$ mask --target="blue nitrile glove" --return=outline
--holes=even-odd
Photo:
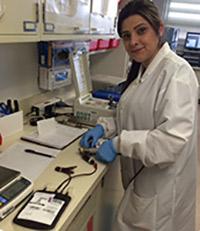
[[[87,148],[91,148],[95,147],[96,144],[98,140],[102,137],[103,137],[104,133],[104,129],[102,125],[98,124],[93,128],[88,130],[83,136],[80,141],[80,145],[83,147]]]
[[[96,153],[96,159],[104,163],[109,163],[113,161],[114,161],[115,157],[116,157],[117,153],[114,147],[112,140],[108,140],[104,142],[99,148]]]

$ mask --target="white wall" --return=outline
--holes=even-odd
[[[38,67],[37,48],[37,43],[19,43],[15,44],[0,44],[0,101],[4,100],[8,98],[13,98],[22,99],[33,95],[39,93],[39,90],[37,84]]]
[[[123,45],[122,42],[121,42],[119,47],[111,50],[109,50],[106,52],[93,55],[90,56],[90,62],[91,68],[90,66],[91,75],[100,74],[105,75],[109,75],[118,77],[124,79],[122,78],[126,78],[127,64],[129,59],[127,53],[126,53]]]
[[[19,99],[21,109],[23,109],[25,114],[30,111],[31,105],[42,102],[50,98],[56,97],[60,97],[64,100],[71,98],[75,96],[74,89],[71,85],[63,88],[52,91],[40,90],[38,87],[38,56],[37,43],[13,43],[9,44],[0,44],[0,102],[9,99],[7,98],[15,99]]]

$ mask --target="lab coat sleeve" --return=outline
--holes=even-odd
[[[196,125],[195,121],[196,117],[198,86],[196,80],[196,76],[190,68],[182,66],[174,73],[168,85],[164,86],[159,90],[156,102],[155,103],[154,114],[155,128],[152,130],[134,130],[130,131],[124,130],[120,133],[118,144],[120,153],[124,156],[140,160],[145,166],[149,167],[158,164],[161,168],[174,162],[181,151],[188,143],[195,130],[194,127]]]
[[[107,138],[115,135],[116,133],[116,121],[114,117],[101,117],[97,120],[97,124],[101,124],[103,127],[105,132],[104,137]]]

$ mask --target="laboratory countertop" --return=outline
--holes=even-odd
[[[37,190],[44,189],[45,186],[49,190],[55,190],[62,181],[68,177],[66,174],[55,171],[55,167],[60,166],[62,167],[77,166],[74,170],[75,174],[79,174],[92,172],[95,168],[82,159],[78,151],[79,143],[79,138],[59,153],[56,158],[52,161],[39,177],[38,177],[34,183],[34,191]],[[59,220],[56,226],[53,230],[58,231],[67,230],[70,224],[78,213],[81,208],[88,199],[103,177],[107,171],[107,166],[101,163],[97,163],[97,171],[93,175],[74,178],[70,183],[67,189],[69,190],[69,194],[72,198],[70,202],[62,215]],[[17,212],[21,206],[15,210],[15,211],[8,215],[5,219],[0,222],[0,231],[13,231],[32,230],[15,224],[12,222]],[[14,138],[5,143],[4,148],[7,147],[19,138],[18,138],[21,133],[14,136]],[[31,168],[31,162],[30,165]]]

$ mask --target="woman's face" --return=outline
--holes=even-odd
[[[147,67],[150,63],[157,53],[159,49],[159,37],[146,19],[139,15],[133,15],[124,20],[122,24],[122,36],[121,36],[123,40],[125,48],[131,59],[136,61],[142,63],[144,67]],[[162,36],[163,32],[164,29],[162,24],[161,23],[159,34],[160,32],[160,36]]]

